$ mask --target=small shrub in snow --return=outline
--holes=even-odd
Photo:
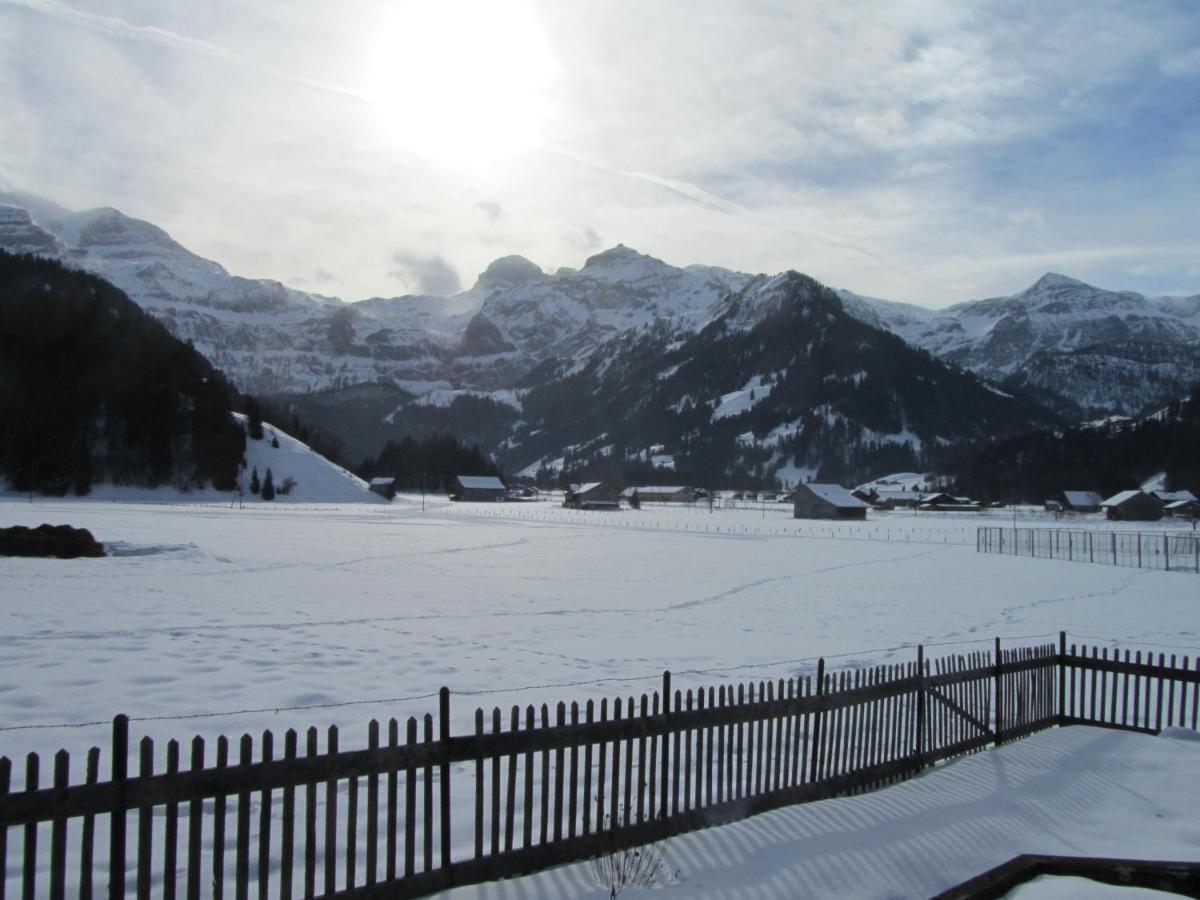
[[[592,872],[597,882],[608,891],[609,900],[615,900],[626,887],[650,887],[658,883],[677,881],[678,873],[670,870],[665,859],[669,838],[640,846],[624,847],[620,845],[618,832],[613,830],[611,816],[605,816],[606,847],[591,862]],[[628,822],[628,817],[623,808],[617,820]]]

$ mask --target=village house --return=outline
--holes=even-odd
[[[1102,498],[1098,492],[1089,491],[1063,490],[1057,499],[1062,511],[1081,513],[1096,513],[1101,511],[1102,505]]]
[[[454,488],[450,496],[450,500],[478,502],[501,502],[507,499],[507,489],[501,480],[495,476],[477,476],[461,475],[454,478]]]
[[[1118,521],[1159,521],[1163,516],[1163,504],[1157,498],[1139,490],[1127,490],[1114,495],[1103,502],[1102,506],[1108,519]]]
[[[395,481],[395,477],[380,476],[372,478],[369,483],[369,490],[374,493],[381,495],[387,500],[391,500],[396,496]]]
[[[600,482],[568,485],[563,504],[564,508],[591,510],[615,510],[620,508],[619,494],[615,487],[608,486]]]
[[[1192,499],[1180,499],[1166,505],[1164,511],[1167,516],[1188,520],[1195,520],[1200,519],[1200,500]]]
[[[835,484],[819,484],[809,483],[798,486],[793,498],[794,518],[815,519],[865,520],[869,504],[855,497],[843,487]]]
[[[640,503],[674,503],[685,504],[694,502],[697,498],[697,493],[694,488],[679,486],[638,486],[627,488],[621,493],[621,497],[628,501],[636,491]]]

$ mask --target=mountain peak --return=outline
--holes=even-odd
[[[1087,287],[1085,283],[1071,277],[1057,273],[1047,272],[1036,281],[1026,292],[1035,292],[1057,288],[1066,287]]]
[[[642,260],[653,260],[653,258],[628,247],[621,242],[615,246],[594,255],[585,260],[584,269],[609,267]]]
[[[514,286],[545,278],[545,273],[541,268],[523,256],[517,255],[509,255],[495,260],[478,276],[474,290]]]

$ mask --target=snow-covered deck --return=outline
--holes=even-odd
[[[927,898],[1023,853],[1190,860],[1200,851],[1200,827],[1195,812],[1200,801],[1200,780],[1194,777],[1200,754],[1196,732],[1169,732],[1156,738],[1076,725],[1047,732],[931,770],[919,778],[869,794],[793,806],[728,825],[672,838],[665,851],[666,867],[676,875],[651,888],[628,888],[621,897],[780,900],[800,898]],[[455,900],[572,900],[604,896],[586,862],[519,879],[457,889],[438,895]]]

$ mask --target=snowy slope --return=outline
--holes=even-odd
[[[385,499],[370,492],[366,482],[347,470],[334,464],[305,444],[273,425],[264,422],[264,439],[256,441],[248,438],[241,481],[243,486],[242,504],[281,504],[386,503]],[[125,502],[234,503],[237,495],[209,487],[184,491],[168,486],[154,488],[100,483],[94,485],[86,499]],[[277,491],[288,477],[296,482],[289,494],[278,493],[273,501],[265,501],[249,492],[250,475],[256,468],[261,480],[270,469]],[[240,413],[233,413],[233,417],[244,424],[246,417]],[[0,481],[0,501],[5,497],[4,485]],[[278,447],[272,446],[272,437],[279,443]]]
[[[264,422],[264,439],[256,441],[248,438],[245,458],[245,472],[249,473],[256,469],[262,479],[270,469],[277,490],[289,478],[295,481],[295,487],[286,495],[278,494],[273,502],[298,503],[325,503],[386,502],[383,498],[370,492],[366,482],[347,470],[334,464],[302,442],[273,425]],[[243,502],[266,502],[244,490]],[[244,422],[245,418],[241,413],[234,416]],[[249,474],[242,479],[248,486]],[[272,445],[273,438],[279,443],[277,448]]]

